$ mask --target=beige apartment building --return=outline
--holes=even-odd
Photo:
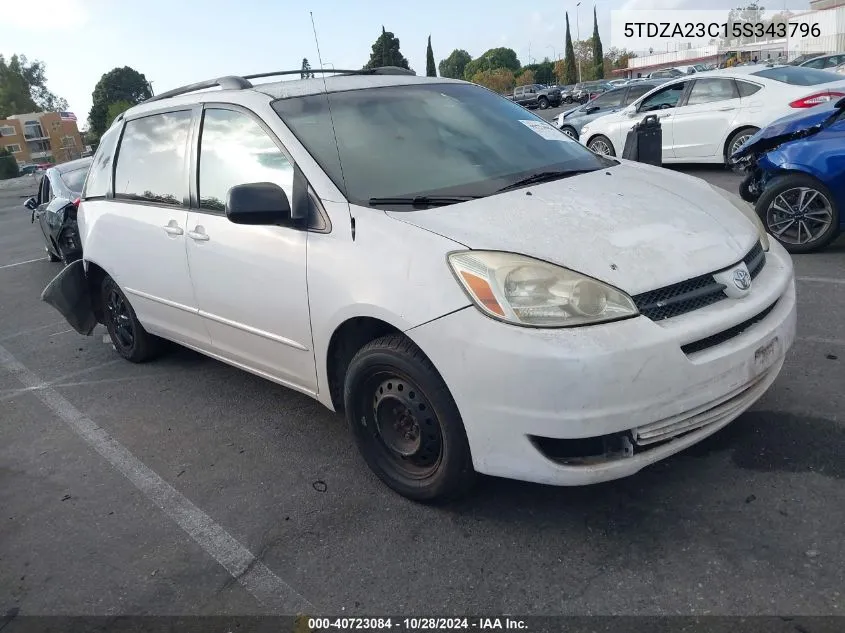
[[[19,165],[38,163],[61,163],[80,158],[85,149],[77,125],[75,116],[69,112],[39,112],[35,113],[11,115],[5,119],[0,119],[0,147],[7,149],[15,158]]]

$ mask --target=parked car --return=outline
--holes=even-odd
[[[84,182],[93,159],[85,158],[64,163],[46,170],[40,181],[37,195],[26,200],[24,206],[31,210],[31,222],[37,220],[45,243],[45,250],[51,263],[61,261],[66,265],[80,258],[82,250],[77,223],[78,205]]]
[[[602,117],[582,127],[580,141],[595,151],[616,155],[623,147],[628,131],[648,114],[655,112],[661,121],[663,145],[662,159],[664,163],[726,163],[733,152],[760,129],[795,110],[807,108],[845,95],[845,81],[840,75],[811,68],[788,66],[767,67],[758,65],[745,68],[734,68],[687,76],[667,82],[619,112]]]
[[[687,74],[675,68],[666,68],[650,73],[648,76],[649,79],[670,79],[683,76]]]
[[[376,69],[311,80],[253,83],[254,76],[222,78],[159,94],[123,113],[103,135],[84,189],[78,217],[84,259],[65,268],[41,295],[84,334],[103,322],[118,354],[133,362],[151,360],[168,339],[311,396],[333,410],[344,411],[352,435],[366,463],[388,486],[411,499],[429,501],[465,493],[477,472],[549,484],[582,485],[630,475],[717,432],[754,403],[776,379],[795,334],[795,288],[791,258],[777,242],[771,243],[751,207],[737,196],[690,176],[597,155],[525,109],[477,85],[455,80],[411,76],[402,69]]]
[[[575,86],[573,85],[560,86],[561,94],[561,104],[569,104],[573,102],[573,95],[575,91]]]
[[[803,54],[797,57],[790,62],[789,61],[789,65],[800,66],[808,61],[824,55],[824,53],[819,52],[815,53],[811,53]]]
[[[838,74],[845,75],[845,63],[844,63],[832,69],[833,71],[834,72]]]
[[[743,198],[756,204],[756,210],[770,234],[791,253],[804,253],[819,250],[834,240],[845,226],[845,104],[845,97],[778,120],[755,134],[732,157],[748,173],[739,190]]]
[[[845,53],[834,53],[836,54],[822,55],[803,62],[799,66],[804,67],[820,69],[832,69],[840,65],[845,64]]]
[[[578,140],[583,125],[598,118],[619,110],[625,107],[665,81],[666,80],[655,80],[648,82],[640,82],[616,88],[602,94],[585,104],[562,113],[556,117],[555,122],[558,128],[573,139]]]
[[[32,164],[28,164],[20,167],[19,172],[20,176],[27,175],[32,175],[36,173],[39,169],[38,165]]]
[[[556,88],[550,89],[537,84],[514,87],[513,96],[513,101],[527,108],[535,108],[546,109],[559,106],[561,102],[561,91]]]
[[[573,93],[573,101],[584,104],[594,98],[610,89],[610,87],[605,81],[590,81],[586,82],[580,82],[576,84]]]

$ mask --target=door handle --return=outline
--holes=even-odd
[[[209,241],[209,237],[206,233],[195,231],[188,231],[187,236],[196,241]],[[196,228],[201,228],[200,226]]]
[[[163,227],[164,231],[169,235],[174,236],[178,236],[183,234],[184,232],[182,228],[176,225],[175,221],[170,221],[172,222]]]
[[[735,109],[735,107],[733,106],[724,106],[726,107],[722,107],[718,108],[718,111],[730,111]]]

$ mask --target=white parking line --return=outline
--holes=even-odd
[[[138,459],[127,449],[72,404],[52,387],[36,388],[46,384],[0,345],[0,366],[14,376],[24,387],[32,388],[35,395],[79,436],[131,482],[223,567],[248,591],[260,602],[278,614],[295,615],[314,610],[314,606],[288,585],[210,517]]]
[[[800,276],[795,278],[800,282],[821,283],[825,283],[841,285],[845,285],[845,279],[840,279],[825,277],[808,277]]]
[[[63,320],[49,324],[25,330],[20,331],[10,335],[0,338],[0,342],[4,342],[21,336],[26,336],[26,335],[35,333],[45,329],[53,328],[67,323]]]
[[[45,260],[42,256],[41,258],[24,261],[0,266],[0,269],[4,269],[18,266],[22,265],[37,262]]]

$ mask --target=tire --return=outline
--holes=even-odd
[[[839,210],[835,205],[834,197],[825,185],[808,174],[800,173],[793,173],[778,177],[769,182],[756,204],[755,209],[767,230],[788,252],[796,254],[813,252],[823,248],[835,239],[839,232]],[[804,195],[803,209],[799,204],[802,191]],[[801,239],[809,234],[812,239]]]
[[[357,352],[349,365],[344,384],[344,401],[347,420],[360,453],[371,470],[391,489],[412,500],[427,503],[447,501],[465,495],[473,485],[475,478],[468,441],[458,409],[444,381],[431,362],[414,343],[402,335],[394,334],[371,341]]]
[[[724,161],[726,165],[730,165],[730,158],[735,150],[739,148],[745,141],[756,133],[760,129],[752,126],[748,126],[737,130],[730,136],[726,144],[724,154]]]
[[[615,150],[610,139],[603,135],[597,135],[588,142],[587,147],[596,153],[613,157],[616,156]]]
[[[123,292],[111,277],[105,276],[102,283],[103,319],[115,349],[125,359],[138,364],[152,359],[160,354],[165,346],[165,342],[161,339],[148,333],[138,320],[134,310]]]
[[[549,103],[548,99],[544,97],[540,97],[538,101],[539,108],[543,110],[548,109],[549,105]]]
[[[578,136],[575,131],[571,126],[566,125],[560,128],[563,133],[577,141],[578,140]]]
[[[755,196],[750,189],[750,183],[754,175],[749,175],[740,183],[739,188],[739,195],[743,200],[752,204],[755,204],[759,196]]]

